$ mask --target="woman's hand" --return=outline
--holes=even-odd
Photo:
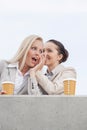
[[[0,94],[1,95],[7,94],[7,92],[5,91],[1,91]]]
[[[41,70],[43,67],[45,63],[45,58],[46,60],[45,55],[42,55],[40,61],[39,62],[34,68],[30,69],[30,76],[36,77],[35,76],[35,74],[37,70]]]
[[[42,55],[38,64],[34,67],[35,71],[40,70],[42,69],[45,63],[45,59],[46,61],[45,55]]]

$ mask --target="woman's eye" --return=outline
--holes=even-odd
[[[43,53],[43,50],[38,51],[41,53]]]
[[[52,52],[52,50],[48,49],[47,52]]]
[[[39,52],[39,53],[43,53],[43,52],[42,48],[40,51],[37,47],[31,47],[31,49]]]
[[[31,47],[32,50],[36,50],[36,47]]]
[[[43,54],[45,51],[45,49],[43,49]]]

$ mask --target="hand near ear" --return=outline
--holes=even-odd
[[[30,69],[30,76],[35,76],[36,71],[41,70],[43,67],[45,63],[45,58],[46,60],[45,55],[42,55],[40,61],[39,62],[34,68]]]

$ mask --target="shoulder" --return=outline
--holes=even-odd
[[[0,72],[4,70],[2,69],[8,65],[8,62],[4,60],[0,60]]]
[[[65,67],[65,71],[69,71],[73,72],[77,73],[76,72],[75,68],[71,67]]]
[[[5,60],[0,60],[0,66],[2,66],[7,64],[9,63]]]
[[[75,68],[71,67],[65,67],[62,73],[63,73],[65,79],[66,78],[75,78],[76,80],[77,74]]]

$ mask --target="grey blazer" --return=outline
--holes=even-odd
[[[36,76],[38,82],[43,89],[50,95],[57,95],[64,94],[64,91],[63,80],[67,78],[72,78],[76,79],[76,73],[75,69],[71,67],[67,67],[67,68],[60,64],[51,72],[50,80],[49,78],[48,80],[48,77],[42,74],[41,71],[37,71]]]
[[[9,63],[3,60],[4,61],[0,61],[0,92],[2,89],[1,83],[4,81],[11,81],[15,82],[15,78],[17,70],[17,67],[16,66],[12,67],[8,67]],[[28,80],[22,88],[17,94],[28,94],[28,86],[27,88],[28,84]]]

